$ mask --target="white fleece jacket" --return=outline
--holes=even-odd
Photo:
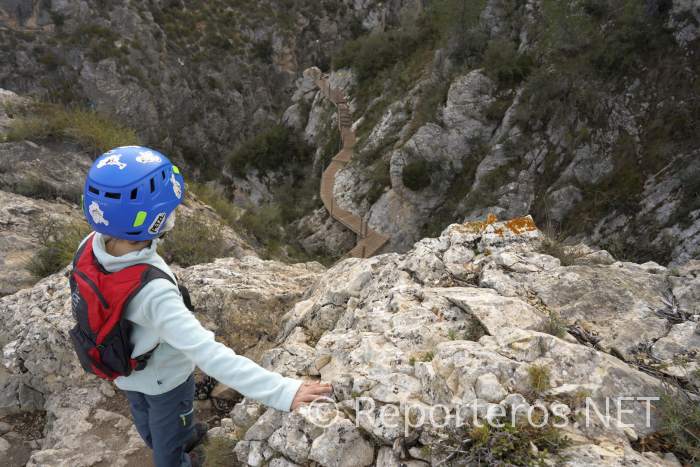
[[[215,341],[213,332],[203,328],[197,319],[184,305],[177,287],[166,279],[155,279],[149,283],[132,299],[125,312],[125,317],[133,323],[131,338],[134,348],[132,359],[158,346],[143,370],[133,372],[127,377],[118,377],[114,383],[122,390],[136,391],[150,395],[162,394],[183,383],[197,366],[206,373],[248,397],[280,410],[288,411],[301,382],[264,369],[246,357],[240,356],[226,346]],[[174,278],[172,271],[156,251],[158,240],[153,241],[151,247],[117,257],[110,255],[106,252],[104,238],[100,233],[94,233],[93,248],[96,258],[107,271],[113,272],[135,264],[148,263],[162,270]]]

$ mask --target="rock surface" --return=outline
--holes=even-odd
[[[68,331],[73,325],[70,309],[70,293],[64,271],[37,282],[35,286],[0,299],[0,345],[3,357],[0,369],[0,417],[11,414],[45,410],[49,421],[40,448],[33,453],[28,465],[44,466],[143,465],[144,445],[130,420],[125,403],[112,385],[85,374],[79,364],[70,344]],[[229,341],[236,351],[254,356],[272,344],[279,321],[274,318],[281,316],[292,303],[302,297],[305,289],[317,279],[324,268],[316,263],[289,265],[247,257],[242,260],[230,258],[205,266],[178,270],[179,280],[191,290],[199,319],[211,327],[219,337]],[[267,325],[256,325],[263,316]]]
[[[28,270],[27,265],[33,254],[41,245],[43,232],[53,223],[76,222],[82,221],[83,217],[76,205],[60,200],[51,201],[30,198],[20,195],[0,190],[0,296],[11,294],[22,288],[31,286],[36,280]]]
[[[677,376],[697,364],[699,316],[683,311],[681,324],[667,322],[669,314],[657,313],[675,290],[688,292],[697,278],[693,264],[672,273],[658,265],[612,262],[601,252],[582,255],[580,264],[562,266],[560,259],[541,253],[543,236],[528,217],[503,222],[487,221],[450,225],[440,237],[421,240],[405,255],[391,253],[364,260],[348,258],[326,271],[316,263],[287,265],[254,257],[222,260],[177,271],[181,281],[191,289],[200,320],[238,350],[261,360],[268,368],[301,378],[320,378],[333,384],[335,404],[317,404],[286,414],[244,399],[211,434],[236,440],[235,455],[243,465],[305,465],[314,461],[323,466],[392,465],[397,462],[417,467],[441,462],[445,455],[435,443],[445,430],[406,415],[419,410],[442,410],[440,417],[464,414],[494,420],[513,410],[521,418],[543,399],[568,405],[585,393],[598,408],[607,399],[630,395],[657,396],[662,392],[662,381],[636,368],[641,356],[656,363],[656,371]],[[41,281],[33,287],[0,299],[0,343],[4,352],[0,409],[4,415],[46,409],[49,421],[39,450],[33,452],[28,465],[95,465],[105,462],[119,464],[143,455],[143,446],[128,420],[116,409],[114,388],[83,374],[68,343],[67,332],[71,325],[68,285],[62,272]],[[659,419],[652,409],[648,426],[645,402],[632,400],[620,418],[634,429],[593,418],[592,423],[566,425],[566,433],[573,441],[571,466],[592,458],[607,464],[667,465],[661,457],[636,453],[628,441],[654,432]],[[547,381],[534,389],[532,368],[547,368]],[[551,330],[554,315],[573,332],[568,335]],[[82,453],[86,438],[101,450]],[[596,263],[588,257],[607,258]],[[586,342],[581,336],[597,336]],[[689,379],[690,388],[700,382]]]
[[[239,460],[250,465],[251,439],[264,444],[254,448],[278,456],[303,464],[310,458],[324,465],[344,465],[334,453],[343,452],[348,443],[352,446],[351,465],[403,465],[439,464],[446,456],[432,443],[442,431],[427,424],[417,428],[406,423],[403,414],[417,407],[467,411],[481,417],[499,417],[498,403],[507,411],[518,407],[522,416],[533,402],[532,368],[547,368],[548,381],[542,391],[547,400],[568,403],[585,393],[596,406],[628,394],[654,397],[662,393],[662,382],[635,367],[641,343],[656,340],[654,352],[661,363],[695,353],[697,316],[674,326],[655,312],[667,300],[669,273],[664,267],[609,261],[609,253],[587,251],[579,265],[562,266],[560,259],[540,253],[542,236],[529,217],[505,222],[478,222],[451,225],[439,238],[421,240],[405,255],[387,254],[364,260],[346,259],[327,271],[305,300],[299,302],[285,315],[285,340],[262,359],[267,367],[284,373],[309,378],[318,377],[333,384],[336,403],[275,417],[273,426],[262,420],[252,426],[240,416],[232,418],[244,434]],[[652,409],[648,426],[645,402],[631,401],[620,418],[635,430],[593,419],[589,425],[573,424],[565,428],[572,441],[570,466],[596,462],[606,465],[667,465],[661,456],[640,454],[631,448],[629,439],[654,432],[659,420]],[[549,335],[553,315],[572,329],[583,326],[599,338],[595,344],[577,341],[573,334]],[[685,288],[695,280],[689,271],[687,276],[672,277]],[[410,457],[394,446],[411,439]],[[357,434],[378,444],[379,448],[357,441]],[[422,446],[433,448],[428,458],[421,458]],[[266,442],[260,438],[276,427]],[[247,412],[257,404],[246,400]],[[656,369],[671,373],[663,363]],[[459,277],[472,277],[467,284]],[[331,450],[321,455],[320,448]]]

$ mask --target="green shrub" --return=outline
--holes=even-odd
[[[255,58],[264,62],[271,62],[273,55],[274,51],[271,40],[267,39],[261,41],[254,44],[252,49],[252,53]]]
[[[54,219],[48,218],[38,222],[38,240],[41,245],[27,262],[26,269],[37,278],[43,278],[59,271],[70,263],[80,243],[91,232],[86,222],[60,222]]]
[[[423,47],[430,38],[425,30],[412,29],[406,30],[400,29],[381,32],[375,32],[344,43],[343,47],[333,55],[333,69],[351,67],[356,72],[358,81],[366,81],[372,78],[384,70],[391,68],[400,61],[408,58],[419,48]]]
[[[104,152],[118,146],[139,144],[139,139],[134,131],[118,123],[106,115],[88,109],[62,107],[58,105],[42,103],[33,105],[27,108],[22,116],[13,120],[7,136],[7,141],[14,141],[30,139],[65,138],[74,140],[86,149],[98,152]]]
[[[235,227],[238,220],[242,214],[242,209],[238,208],[219,191],[207,184],[201,184],[194,182],[188,182],[187,187],[203,202],[214,209],[229,226]]]
[[[518,53],[516,46],[512,41],[503,39],[496,39],[489,42],[484,55],[484,66],[487,74],[498,82],[501,87],[511,87],[517,84],[527,77],[533,66],[533,62],[530,56],[526,53]]]
[[[552,311],[549,314],[548,319],[544,327],[543,332],[561,338],[565,337],[567,333],[567,329],[566,324],[558,313]]]
[[[486,329],[478,318],[471,316],[467,323],[467,329],[464,333],[463,338],[464,340],[477,341],[483,336],[488,334]]]
[[[660,432],[679,459],[685,465],[696,465],[700,460],[700,405],[697,400],[693,400],[689,394],[680,388],[667,388],[664,394],[662,394],[657,408],[661,424]]]
[[[311,152],[306,143],[291,133],[289,129],[281,125],[275,125],[241,144],[228,158],[229,165],[234,173],[243,176],[250,169],[256,169],[263,173],[269,170],[277,170],[285,166],[301,166],[310,160]]]
[[[435,80],[428,86],[423,87],[420,93],[412,116],[411,127],[416,130],[427,123],[436,121],[438,111],[446,102],[450,82],[447,80]]]
[[[283,232],[281,226],[282,211],[279,205],[274,204],[257,207],[252,207],[246,211],[240,219],[240,223],[249,233],[257,238],[262,244],[268,244],[272,241],[280,241],[283,237]]]
[[[385,187],[390,186],[389,163],[383,159],[379,159],[371,165],[369,173],[370,177],[369,177],[371,185],[366,195],[367,200],[370,204],[374,204],[381,196],[384,192]]]
[[[307,176],[297,176],[295,180],[284,183],[273,189],[273,194],[279,205],[282,225],[288,225],[310,213],[314,210],[322,206],[322,202],[320,198],[320,178]],[[303,173],[311,173],[311,167],[305,167],[300,170]]]
[[[211,262],[222,255],[225,247],[222,232],[220,226],[211,225],[194,217],[179,217],[174,229],[166,234],[162,243],[162,255],[166,261],[175,263],[183,267],[187,267],[192,265]]]
[[[504,423],[502,427],[492,426],[486,423],[479,427],[468,427],[468,431],[464,445],[460,447],[460,456],[455,459],[464,460],[466,465],[547,465],[544,460],[552,455],[556,455],[571,445],[571,440],[558,429],[549,423],[545,423],[540,428],[526,422],[518,424]]]
[[[404,185],[408,188],[414,191],[419,191],[427,187],[431,184],[431,173],[435,171],[436,167],[435,163],[427,161],[423,159],[419,159],[419,160],[411,162],[405,165],[402,172],[402,180]]]
[[[59,188],[40,176],[29,172],[25,177],[20,178],[12,188],[13,192],[29,197],[43,199],[52,200],[60,197],[66,200],[79,204],[81,199],[82,192],[81,187],[73,186],[68,186],[67,190],[60,190]]]
[[[501,121],[512,104],[514,99],[510,96],[500,96],[486,107],[484,111],[484,115],[491,120],[497,121]]]
[[[450,42],[451,55],[459,59],[463,59],[472,54],[479,52],[486,39],[479,26],[480,16],[486,4],[486,0],[444,0],[428,3],[426,13],[422,18],[424,28],[436,35],[443,44]]]
[[[342,148],[342,141],[340,133],[335,125],[328,125],[321,140],[325,140],[319,157],[320,165],[324,170],[331,160]]]

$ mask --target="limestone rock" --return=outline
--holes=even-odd
[[[235,400],[239,394],[235,390],[219,382],[212,390],[210,397],[214,398],[230,400]]]
[[[177,277],[190,290],[193,303],[206,321],[214,326],[228,344],[236,351],[258,360],[262,352],[272,346],[272,341],[279,331],[280,322],[276,317],[281,315],[297,300],[301,297],[307,287],[317,280],[324,268],[319,263],[304,263],[296,265],[288,265],[274,261],[267,261],[251,256],[247,256],[240,260],[233,258],[221,259],[209,264],[197,265],[183,270]]]
[[[486,373],[477,378],[475,386],[475,393],[477,398],[497,403],[504,399],[507,394],[507,392],[499,382],[497,376],[491,373]]]
[[[528,303],[516,298],[503,297],[493,290],[481,288],[465,288],[454,287],[438,291],[452,303],[461,308],[479,320],[491,335],[497,334],[505,327],[518,327],[524,329],[541,329],[546,318]]]
[[[81,213],[77,207],[61,200],[51,201],[35,199],[4,191],[0,191],[0,296],[11,294],[24,287],[31,286],[36,280],[27,269],[27,264],[42,241],[41,236],[51,224],[77,222],[81,222],[83,218]]]
[[[325,467],[362,467],[371,465],[374,460],[374,449],[371,444],[362,437],[360,433],[350,421],[344,420],[330,427],[320,436],[314,440],[308,459],[314,460]]]

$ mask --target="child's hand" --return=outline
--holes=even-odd
[[[294,410],[302,405],[312,402],[317,399],[323,397],[329,397],[332,392],[332,387],[329,383],[313,382],[304,382],[299,388],[292,402],[290,410]]]

